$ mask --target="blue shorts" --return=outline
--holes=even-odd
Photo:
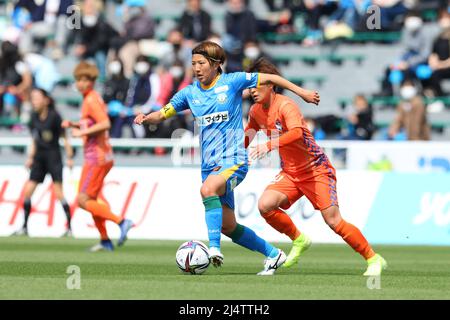
[[[244,163],[229,167],[218,166],[211,170],[206,171],[202,171],[202,183],[206,180],[209,175],[220,175],[224,177],[226,181],[226,190],[224,195],[220,196],[221,203],[226,205],[232,209],[234,209],[234,188],[240,184],[244,179],[248,171],[248,163]]]

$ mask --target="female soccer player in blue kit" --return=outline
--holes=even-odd
[[[242,120],[242,94],[243,90],[265,84],[272,84],[291,91],[310,103],[318,104],[320,100],[319,93],[303,89],[277,75],[258,73],[251,73],[239,72],[227,74],[223,73],[221,67],[226,58],[224,50],[216,43],[205,41],[196,46],[192,51],[192,68],[197,81],[175,94],[169,103],[160,110],[147,115],[139,114],[135,119],[135,124],[157,124],[186,109],[190,109],[200,130],[200,140],[202,159],[202,179],[203,183],[200,191],[206,211],[206,219],[209,241],[209,254],[212,264],[217,267],[222,265],[224,257],[220,250],[220,244],[221,232],[229,237],[236,243],[248,249],[259,252],[266,256],[264,268],[258,275],[273,275],[276,269],[283,264],[286,259],[285,253],[258,236],[253,230],[237,223],[234,214],[234,196],[233,189],[242,182],[248,171],[247,153],[244,147],[244,132]]]

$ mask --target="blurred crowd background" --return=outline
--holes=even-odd
[[[170,138],[174,130],[180,128],[194,131],[193,119],[189,113],[178,115],[158,126],[135,127],[132,122],[136,113],[156,110],[167,103],[173,94],[192,83],[191,50],[196,43],[207,39],[219,43],[227,52],[226,72],[243,71],[255,60],[263,56],[275,63],[286,78],[304,87],[320,91],[322,99],[319,107],[298,102],[316,139],[371,140],[447,140],[450,136],[450,8],[448,0],[278,0],[110,0],[24,0],[8,1],[0,0],[0,136],[27,136],[27,125],[32,109],[28,95],[33,86],[47,90],[54,97],[58,111],[67,119],[78,119],[81,96],[74,90],[72,72],[78,60],[94,61],[101,72],[96,87],[104,97],[112,123],[111,134],[112,138]],[[244,122],[252,101],[244,103]],[[152,152],[160,156],[167,151],[156,147]]]

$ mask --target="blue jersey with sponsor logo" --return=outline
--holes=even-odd
[[[230,167],[238,164],[247,163],[247,155],[244,146],[244,130],[242,120],[242,91],[247,88],[257,87],[259,83],[259,77],[258,73],[235,72],[237,73],[221,74],[216,81],[211,84],[208,88],[203,87],[198,80],[174,95],[170,102],[162,111],[166,117],[189,108],[194,116],[197,125],[199,129],[202,161],[202,170],[206,171],[221,166]]]

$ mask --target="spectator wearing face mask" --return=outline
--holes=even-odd
[[[393,85],[397,85],[406,79],[411,79],[415,80],[424,78],[421,72],[425,69],[429,69],[427,66],[427,60],[430,53],[430,48],[431,44],[424,32],[422,28],[423,21],[418,12],[412,12],[407,15],[404,24],[405,30],[403,34],[403,50],[399,58],[386,69],[384,78],[382,84],[382,96],[391,96],[394,94]]]
[[[162,107],[167,104],[174,94],[191,84],[192,80],[190,69],[186,69],[182,61],[176,60],[172,66],[168,67],[168,71],[160,71],[159,73],[161,84],[161,89],[157,101],[158,106]],[[148,133],[148,138],[171,138],[175,129],[184,129],[193,130],[192,125],[193,127],[193,119],[190,110],[186,110],[168,119],[156,127],[152,126]],[[154,150],[156,154],[161,155],[166,153],[166,148],[158,147]]]
[[[125,0],[123,10],[124,27],[118,38],[114,39],[114,45],[119,57],[123,63],[125,76],[129,78],[132,76],[135,63],[137,58],[140,54],[139,45],[139,40],[152,39],[155,33],[155,23],[145,8],[146,4],[146,0]]]
[[[82,60],[93,59],[100,72],[99,77],[100,82],[106,78],[106,59],[108,51],[110,47],[110,39],[111,39],[119,34],[114,29],[105,19],[100,13],[102,8],[102,3],[98,0],[84,0],[82,7],[81,29],[75,29],[76,45],[74,49],[75,55]]]
[[[182,61],[187,69],[191,67],[192,49],[189,45],[189,42],[185,40],[183,34],[179,29],[173,29],[168,33],[167,40],[171,47],[171,50],[164,55],[161,59],[161,64],[166,66],[172,65],[177,61]]]
[[[450,79],[450,13],[447,8],[440,12],[439,24],[442,31],[434,42],[432,52],[428,60],[429,65],[432,70],[432,74],[428,86],[431,90],[432,95],[437,96],[441,96],[446,95],[442,89],[441,84],[442,79]]]
[[[108,114],[110,118],[111,123],[111,127],[114,127],[115,123],[120,117],[121,112],[125,109],[125,101],[129,85],[129,80],[124,76],[123,69],[123,63],[117,59],[110,62],[107,68],[109,75],[104,85],[103,98],[108,108]]]
[[[18,0],[15,6],[15,12],[17,15],[20,10],[27,10],[30,21],[24,26],[19,46],[22,52],[26,52],[38,50],[42,50],[42,47],[36,48],[36,43],[40,42],[45,45],[49,36],[54,36],[53,46],[53,50],[52,54],[54,58],[61,58],[65,50],[67,35],[66,19],[70,12],[69,7],[73,6],[73,0]]]
[[[244,45],[247,42],[252,41],[256,41],[257,28],[257,24],[255,16],[246,6],[243,0],[227,0],[227,11],[225,17],[225,24],[226,34],[222,37],[223,43],[223,47],[227,54],[228,63],[225,71],[230,72],[241,71]]]
[[[430,140],[430,128],[427,119],[426,109],[422,97],[418,95],[416,87],[412,81],[405,81],[400,90],[401,100],[397,108],[394,120],[390,126],[388,132],[388,139],[395,140]]]
[[[257,60],[261,58],[263,58],[267,59],[270,63],[274,64],[274,63],[271,58],[267,53],[262,50],[258,42],[256,41],[249,41],[244,44],[244,45],[242,65],[242,70],[245,70]]]
[[[119,117],[112,126],[111,135],[114,138],[118,138],[122,137],[123,126],[128,126],[131,130],[132,136],[135,137],[141,138],[145,136],[145,131],[133,125],[134,116],[139,112],[148,112],[156,102],[156,98],[159,94],[160,88],[160,81],[158,76],[152,72],[150,63],[146,56],[139,56],[134,67],[134,72],[130,80],[125,99],[124,108],[119,113]]]
[[[186,39],[191,40],[198,42],[204,41],[210,35],[211,31],[211,17],[209,13],[202,9],[201,4],[201,0],[186,0],[187,6],[182,15],[179,23],[178,28]]]

